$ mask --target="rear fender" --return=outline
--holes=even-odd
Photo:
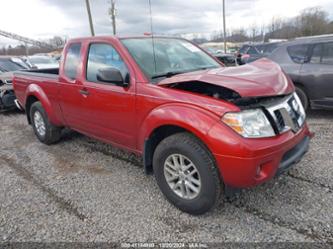
[[[41,103],[48,116],[49,120],[52,124],[57,126],[61,126],[62,124],[61,120],[58,118],[53,109],[50,101],[48,97],[45,93],[41,87],[36,84],[31,84],[27,87],[25,95],[26,97],[24,101],[24,105],[26,106],[28,98],[33,96],[34,97],[38,99]],[[26,110],[28,116],[30,110]]]

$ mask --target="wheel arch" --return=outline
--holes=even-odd
[[[30,110],[32,105],[36,102],[40,101],[39,100],[36,96],[32,95],[29,95],[26,100],[25,107],[26,114],[28,123],[31,124]]]
[[[155,149],[159,142],[163,140],[166,137],[179,132],[187,132],[193,135],[206,146],[211,153],[210,147],[208,143],[207,135],[212,126],[218,121],[217,116],[211,112],[199,107],[190,105],[173,103],[171,104],[163,105],[151,111],[141,123],[137,147],[143,153],[145,172],[148,173],[152,172],[152,159]]]
[[[51,103],[49,99],[41,87],[36,84],[30,84],[27,89],[25,94],[26,98],[25,100],[25,104],[24,104],[27,117],[28,123],[31,124],[30,109],[34,102],[40,101],[51,123],[55,125],[61,126],[63,124],[62,123],[54,112]]]

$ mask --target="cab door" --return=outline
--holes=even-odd
[[[111,43],[105,42],[93,42],[87,45],[86,52],[87,50],[86,65],[84,68],[82,83],[82,102],[83,108],[86,113],[85,115],[89,115],[89,120],[87,120],[89,128],[89,133],[93,136],[102,140],[116,144],[130,149],[135,147],[135,128],[136,124],[135,99],[135,82],[130,76],[129,66],[125,63],[120,54]],[[97,76],[99,70],[110,67],[118,69],[121,73],[123,78],[128,84],[126,87],[109,82],[101,82]]]
[[[80,77],[81,69],[80,65],[83,58],[83,46],[81,42],[73,43],[69,44],[66,48],[64,61],[60,69],[60,77],[58,86],[59,100],[60,106],[63,116],[63,118],[67,126],[75,130],[82,131],[88,131],[88,126],[87,121],[90,117],[82,104],[83,100],[81,91],[82,87],[82,83],[79,79]]]
[[[310,89],[307,89],[311,99],[312,105],[316,106],[325,107],[333,107],[333,42],[329,42],[323,43],[314,44],[312,48],[312,54],[310,59],[308,63],[303,64],[300,74],[300,81],[306,85],[310,87]]]

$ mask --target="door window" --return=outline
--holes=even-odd
[[[316,44],[313,49],[312,56],[310,62],[314,64],[319,64],[321,63],[322,49],[322,45],[320,44]]]
[[[311,60],[310,62],[316,64],[326,64],[333,65],[333,43],[324,43],[320,44],[317,44],[314,46],[312,55]]]
[[[93,82],[98,82],[97,77],[98,70],[105,68],[113,67],[121,71],[120,72],[125,80],[128,76],[128,70],[124,62],[117,51],[109,44],[103,44],[98,43],[94,44],[91,44],[89,48],[86,77],[88,81]]]
[[[305,62],[308,54],[308,50],[309,46],[307,45],[295,45],[288,47],[287,50],[290,57],[295,63],[299,63],[300,64]]]
[[[78,70],[78,66],[80,63],[81,48],[81,44],[79,43],[75,43],[70,45],[67,51],[66,59],[65,61],[64,72],[67,77],[73,80],[76,78]]]

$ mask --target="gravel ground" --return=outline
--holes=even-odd
[[[180,212],[166,201],[159,190],[153,176],[144,176],[141,158],[71,131],[65,131],[61,143],[47,147],[36,140],[31,127],[27,125],[25,115],[18,113],[0,113],[0,242],[11,241],[42,241],[53,242],[60,241],[67,242],[72,241],[143,242],[150,241],[159,242],[163,241],[192,242],[262,242],[283,241],[304,242],[333,241],[333,173],[332,168],[333,142],[333,112],[317,111],[309,114],[308,120],[311,130],[317,134],[312,141],[310,150],[303,160],[286,174],[263,185],[249,190],[244,190],[236,199],[221,203],[217,209],[205,215],[197,217]]]

